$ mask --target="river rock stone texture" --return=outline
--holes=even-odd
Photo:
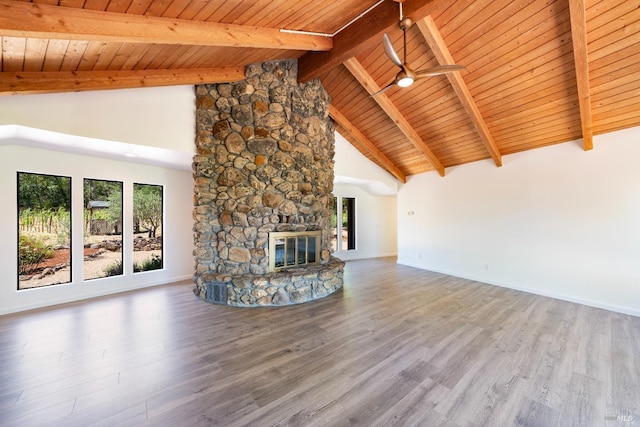
[[[194,191],[194,224],[195,294],[206,300],[206,279],[222,274],[226,276],[228,305],[278,305],[301,302],[305,299],[292,283],[278,288],[296,291],[291,295],[279,290],[271,295],[263,288],[237,292],[232,285],[235,281],[264,283],[251,277],[269,275],[270,281],[280,273],[269,273],[269,233],[275,231],[301,231],[322,230],[320,264],[337,263],[335,275],[339,276],[339,287],[332,282],[331,292],[342,287],[342,262],[331,257],[330,244],[330,225],[333,183],[334,127],[327,113],[330,99],[318,79],[302,84],[297,83],[297,60],[282,60],[249,65],[246,69],[246,80],[234,83],[200,85],[196,87],[196,154],[193,161]],[[290,273],[282,272],[282,278],[291,277]],[[242,295],[259,295],[253,299]]]
[[[293,268],[283,272],[271,273],[263,275],[241,275],[209,274],[199,275],[196,280],[196,288],[199,292],[198,296],[204,300],[217,303],[212,296],[209,284],[224,286],[226,297],[224,304],[228,305],[244,307],[288,305],[303,303],[328,296],[342,287],[344,263],[333,256],[327,263],[303,268]]]

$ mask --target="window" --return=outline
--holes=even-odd
[[[161,185],[139,184],[133,184],[133,223],[134,233],[133,250],[134,272],[138,272],[161,269],[163,268],[163,188]]]
[[[17,172],[18,202],[18,290],[40,287],[71,282],[71,177]]]
[[[338,232],[337,222],[338,202],[338,198],[334,196],[333,201],[331,220],[331,246],[332,252],[336,252],[338,249],[338,238],[337,240]]]
[[[342,229],[343,249],[350,250],[355,250],[356,246],[355,241],[356,241],[355,224],[355,198],[342,198]]]
[[[123,274],[123,254],[122,241],[123,221],[122,182],[90,179],[84,179],[84,256],[83,267],[85,280],[121,275]]]
[[[22,172],[17,172],[18,240],[18,290],[72,282],[71,265],[71,177]],[[83,226],[76,231],[83,233],[84,260],[83,265],[83,280],[89,280],[112,276],[124,275],[123,261],[123,182],[84,178],[83,183]],[[163,269],[163,185],[133,184],[133,260],[133,272]]]
[[[355,198],[344,197],[340,198],[336,197],[334,199],[331,223],[333,231],[332,233],[331,244],[333,251],[346,250],[356,250],[355,213]],[[340,217],[340,223],[337,222]]]

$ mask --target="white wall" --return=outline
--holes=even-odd
[[[412,176],[398,192],[398,263],[417,267],[636,315],[640,312],[640,127],[596,137],[593,151],[583,152],[576,141],[504,157],[504,167],[496,168],[489,160],[447,169],[445,178],[433,173]]]
[[[193,86],[174,86],[166,87],[79,92],[73,93],[23,95],[0,97],[0,125],[19,125],[59,132],[68,134],[169,149],[193,153],[195,137],[195,92]]]
[[[192,244],[192,180],[190,171],[139,164],[84,155],[13,145],[10,138],[0,142],[0,189],[8,206],[0,211],[0,231],[3,238],[0,242],[0,314],[170,282],[191,277],[193,271]],[[165,185],[164,270],[134,274],[127,271],[123,277],[113,277],[82,283],[82,235],[74,235],[72,251],[73,265],[73,283],[19,292],[17,288],[16,172],[22,171],[72,176],[75,230],[82,229],[82,178],[119,180],[124,182],[125,202],[127,189],[131,190],[133,182]],[[110,141],[171,150],[182,159],[195,152],[195,94],[193,86],[172,87],[0,97],[0,125],[19,125],[100,140],[83,139],[83,153],[90,151],[100,152]],[[132,252],[125,249],[125,270],[131,263]],[[148,150],[139,151],[156,156],[167,154]],[[125,242],[129,239],[131,231],[129,226],[124,237]],[[113,152],[123,149],[114,144]]]
[[[189,172],[178,170],[130,163],[27,147],[9,145],[0,147],[0,191],[6,205],[4,209],[0,209],[0,250],[0,314],[12,312],[176,281],[190,278],[193,272],[192,241],[192,178]],[[17,171],[71,176],[72,180],[72,279],[71,284],[58,285],[29,290],[17,291],[17,208],[15,204],[17,198],[16,179]],[[123,181],[125,218],[125,233],[123,237],[125,244],[124,260],[125,272],[123,276],[112,277],[82,282],[83,234],[83,178],[90,178]],[[132,240],[132,190],[134,182],[163,185],[165,193],[164,233],[164,270],[132,274],[132,246],[126,244]]]
[[[394,177],[367,159],[339,134],[336,132],[335,153],[335,166],[336,184],[334,184],[333,195],[339,197],[356,197],[356,250],[339,250],[333,254],[339,258],[345,260],[393,256],[397,255],[397,201],[396,194],[398,182]]]
[[[334,255],[343,260],[347,260],[393,256],[397,255],[397,198],[393,196],[379,196],[368,193],[357,186],[336,184],[333,191],[335,197],[356,197],[356,250],[337,250]]]
[[[334,166],[335,182],[339,184],[347,184],[356,185],[362,188],[371,194],[395,196],[398,190],[399,183],[395,177],[369,160],[347,141],[343,136],[336,132],[335,135],[335,154],[334,158],[335,162]]]

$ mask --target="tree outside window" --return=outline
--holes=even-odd
[[[159,269],[163,269],[163,187],[159,185],[141,184],[134,184],[133,193],[133,216],[134,240],[133,244],[134,254],[134,272],[139,272]]]
[[[18,200],[18,290],[40,287],[71,282],[71,177],[21,172],[17,172]]]
[[[83,267],[85,280],[111,276],[123,275],[123,254],[122,239],[123,223],[122,182],[116,181],[89,179],[84,179],[84,256]]]

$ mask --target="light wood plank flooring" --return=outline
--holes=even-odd
[[[393,258],[347,262],[344,289],[325,299],[304,305],[276,308],[242,309],[207,304],[193,297],[190,283],[180,283],[0,317],[0,426],[276,426],[560,426],[640,426],[640,318],[620,314],[397,265]]]

